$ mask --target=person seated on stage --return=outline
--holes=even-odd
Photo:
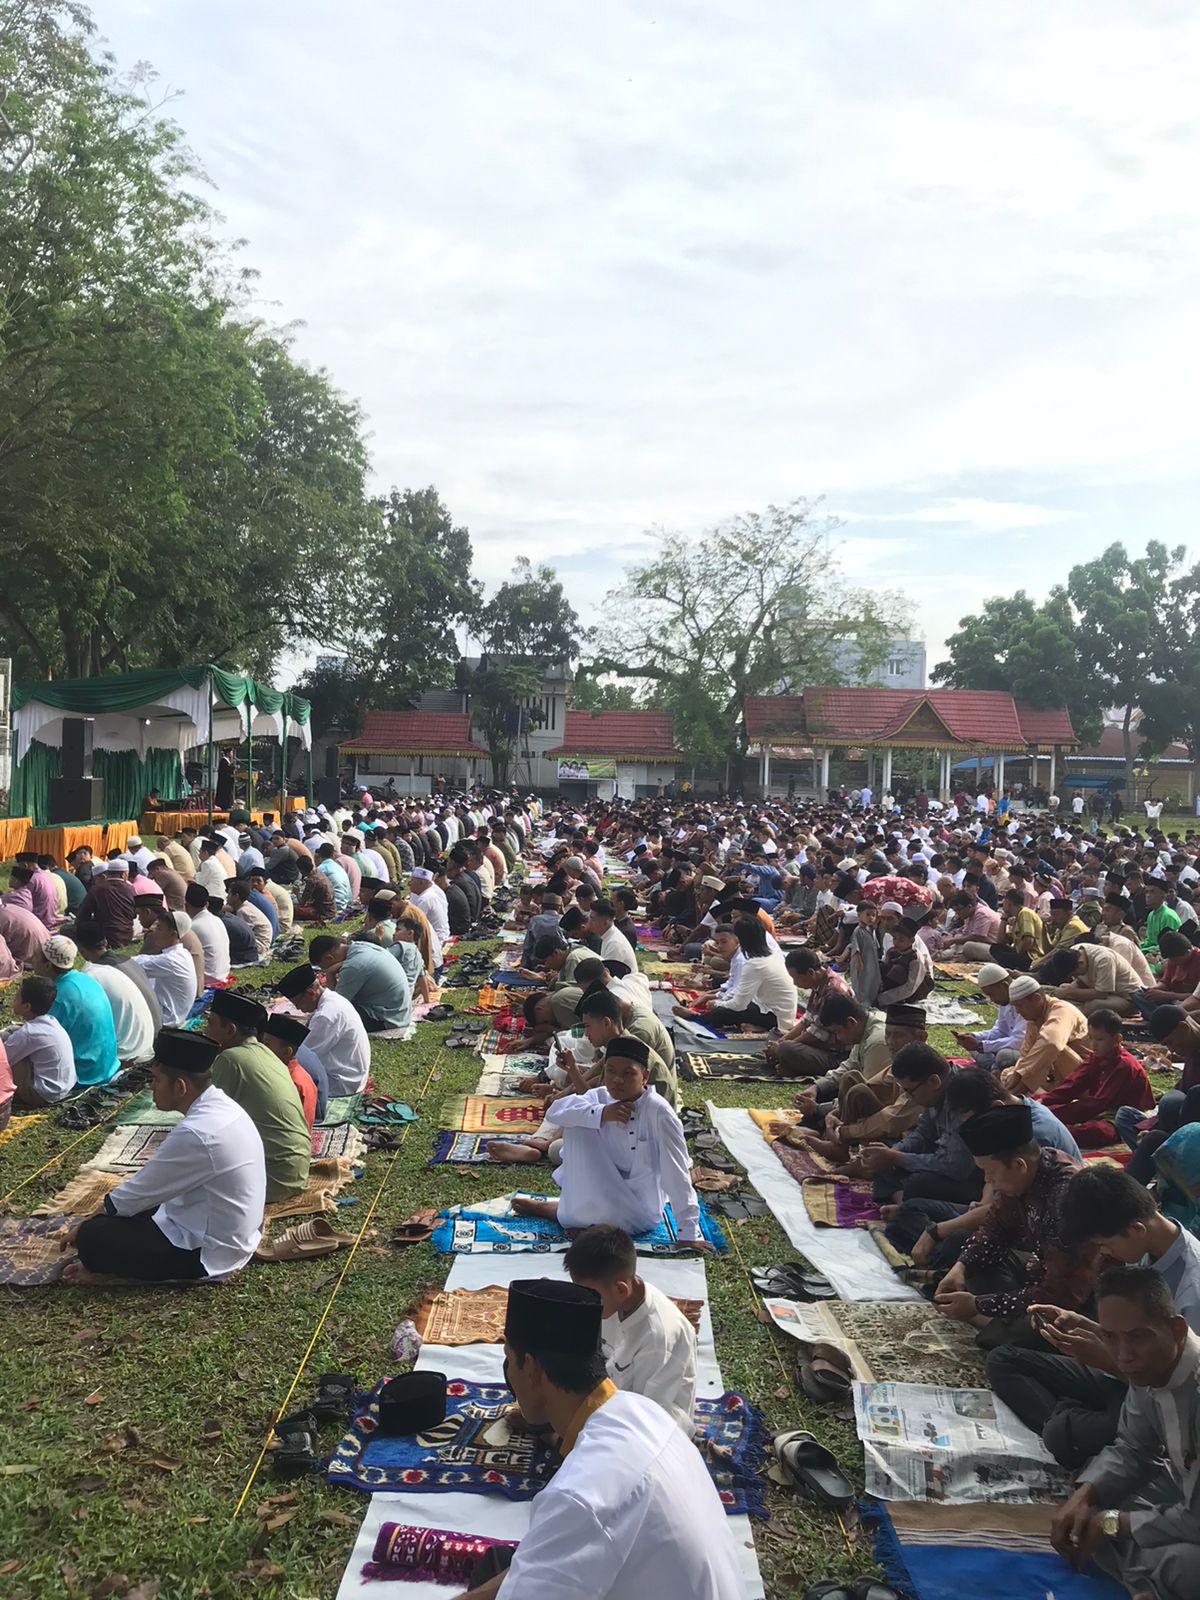
[[[1017,1060],[1012,1066],[1000,1070],[1004,1086],[1020,1093],[1036,1092],[1068,1078],[1084,1060],[1087,1018],[1069,1001],[1045,993],[1037,979],[1025,972],[1010,981],[1009,994],[1016,1011],[1025,1021],[1026,1029]]]
[[[160,909],[154,919],[154,952],[138,954],[133,958],[149,983],[159,1004],[164,1026],[173,1027],[181,1024],[186,1020],[197,997],[195,963],[181,941],[192,929],[191,918],[182,912],[171,912]]]
[[[49,1014],[57,996],[54,983],[46,976],[30,975],[23,979],[13,999],[13,1011],[19,1022],[0,1033],[7,1056],[15,1091],[12,1108],[18,1111],[39,1109],[62,1100],[76,1085],[76,1072],[71,1040],[61,1022]]]
[[[1140,1015],[1141,979],[1127,960],[1115,951],[1096,942],[1090,937],[1072,943],[1068,948],[1055,950],[1039,967],[1037,973],[1046,993],[1053,994],[1074,1004],[1087,1016],[1100,1008],[1126,1015]]]
[[[1023,1103],[998,1107],[963,1120],[959,1133],[994,1195],[983,1220],[964,1245],[958,1261],[940,1281],[934,1303],[943,1314],[977,1327],[980,1348],[993,1349],[1009,1343],[1040,1348],[1042,1340],[1027,1315],[1032,1304],[1055,1304],[1069,1310],[1080,1310],[1092,1293],[1099,1253],[1094,1246],[1069,1244],[1063,1237],[1059,1212],[1063,1195],[1079,1165],[1061,1150],[1044,1148],[1034,1139],[1031,1108]]]
[[[368,1034],[412,1028],[412,993],[404,967],[372,939],[348,940],[334,936],[319,935],[310,941],[308,953],[311,964],[324,972],[327,985],[355,1007]]]
[[[360,1016],[352,1004],[341,995],[325,987],[311,965],[306,962],[288,972],[276,985],[277,992],[308,1020],[309,1034],[298,1057],[303,1066],[310,1051],[324,1069],[330,1096],[344,1096],[360,1092],[366,1084],[370,1069],[370,1041]]]
[[[910,1254],[917,1265],[945,1273],[955,1262],[967,1236],[980,1224],[993,1195],[986,1188],[981,1198],[972,1204],[929,1198],[915,1198],[903,1202],[887,1227],[887,1239],[897,1249]],[[1026,1104],[1030,1109],[1035,1140],[1044,1148],[1060,1150],[1077,1163],[1082,1159],[1076,1140],[1058,1118],[1038,1101],[1006,1091],[992,1072],[975,1067],[957,1070],[946,1085],[947,1108],[962,1121],[1004,1105]]]
[[[191,920],[191,933],[199,943],[202,952],[203,982],[205,987],[219,987],[228,984],[231,974],[230,948],[229,937],[224,922],[211,912],[209,892],[198,882],[188,885],[185,897],[186,911]]]
[[[955,1031],[954,1037],[958,1046],[972,1055],[977,1065],[991,1070],[1012,1065],[1018,1058],[1027,1027],[1025,1020],[1018,1014],[1010,999],[1010,983],[1012,975],[1005,967],[993,962],[984,962],[974,980],[985,997],[997,1007],[997,1016],[991,1028],[981,1035]]]
[[[1050,1534],[1055,1549],[1073,1567],[1081,1571],[1092,1559],[1138,1600],[1192,1600],[1200,1590],[1200,1474],[1195,1470],[1200,1443],[1200,1340],[1177,1310],[1163,1277],[1151,1266],[1115,1266],[1102,1273],[1097,1288],[1097,1320],[1109,1352],[1128,1389],[1114,1441],[1080,1470],[1078,1489],[1056,1513]]]
[[[257,1002],[228,990],[218,990],[214,995],[204,1034],[221,1049],[212,1066],[212,1081],[247,1112],[260,1134],[266,1158],[267,1201],[272,1203],[303,1192],[307,1184],[311,1157],[311,1138],[294,1085],[280,1059],[257,1038],[267,1019],[266,1009]]]
[[[963,1145],[958,1118],[947,1103],[946,1089],[957,1071],[930,1044],[915,1043],[903,1047],[890,1064],[899,1091],[920,1110],[915,1125],[897,1144],[867,1143],[857,1157],[860,1170],[873,1180],[874,1199],[883,1209],[884,1221],[891,1221],[901,1203],[922,1197],[968,1204],[979,1198],[983,1183],[970,1151]]]
[[[311,1071],[297,1061],[295,1051],[307,1041],[309,1028],[300,1018],[281,1013],[269,1013],[261,1031],[261,1041],[286,1067],[299,1096],[306,1123],[311,1131],[319,1113],[324,1109],[315,1079]]]
[[[1103,1119],[1123,1107],[1132,1107],[1144,1113],[1154,1110],[1155,1096],[1144,1065],[1123,1046],[1123,1021],[1114,1010],[1096,1009],[1089,1015],[1086,1041],[1089,1053],[1075,1073],[1042,1094],[1042,1103],[1070,1127],[1078,1143],[1095,1149],[1113,1143],[1117,1135],[1111,1122]]]
[[[224,897],[210,894],[208,902],[209,911],[224,928],[228,937],[231,969],[236,969],[266,964],[259,955],[253,931],[247,923],[229,909]]]
[[[594,1290],[601,1298],[603,1314],[602,1337],[608,1373],[616,1389],[643,1395],[659,1403],[690,1439],[694,1431],[697,1337],[695,1329],[671,1298],[638,1275],[636,1249],[628,1234],[613,1225],[598,1224],[583,1230],[569,1245],[562,1264],[574,1283]]]
[[[1043,1319],[1042,1335],[1051,1350],[1010,1348],[994,1351],[987,1359],[988,1382],[995,1392],[1042,1441],[1061,1466],[1074,1472],[1114,1440],[1128,1389],[1098,1323],[1081,1313],[1034,1304],[1030,1311]],[[1186,1320],[1193,1333],[1200,1331],[1200,1241],[1177,1223],[1161,1214],[1149,1192],[1122,1170],[1092,1165],[1074,1174],[1062,1198],[1063,1237],[1076,1244],[1093,1244],[1117,1263],[1155,1268],[1170,1290],[1177,1314]]]
[[[563,1130],[562,1164],[559,1173],[562,1197],[542,1199],[513,1198],[515,1213],[556,1219],[567,1230],[610,1219],[634,1237],[659,1225],[667,1203],[671,1205],[680,1242],[707,1250],[699,1225],[698,1204],[690,1175],[690,1160],[679,1117],[663,1097],[649,1092],[649,1049],[641,1040],[622,1035],[607,1047],[604,1085],[582,1094],[570,1095],[553,1103],[554,1122]]]
[[[71,1041],[77,1082],[88,1086],[106,1083],[115,1076],[120,1067],[112,1010],[102,988],[93,977],[74,969],[79,950],[74,942],[62,935],[54,935],[44,941],[35,962],[36,971],[54,982],[56,993],[50,1014],[62,1024]]]
[[[156,1109],[183,1113],[149,1161],[106,1196],[103,1211],[81,1222],[64,1244],[77,1249],[79,1261],[66,1267],[63,1280],[78,1285],[113,1281],[166,1282],[222,1279],[247,1264],[260,1241],[267,1185],[263,1140],[251,1117],[217,1086],[211,1073],[219,1057],[217,1046],[200,1034],[164,1029],[155,1040],[151,1087]]]
[[[564,1463],[533,1501],[529,1526],[507,1567],[478,1585],[458,1600],[493,1600],[497,1594],[553,1600],[659,1597],[663,1600],[740,1600],[745,1591],[738,1552],[714,1485],[700,1454],[663,1409],[643,1395],[617,1391],[606,1377],[601,1337],[602,1303],[595,1292],[566,1282],[544,1279],[514,1282],[509,1289],[504,1351],[507,1380],[529,1426],[544,1427],[560,1439]]]

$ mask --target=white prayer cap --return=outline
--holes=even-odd
[[[142,844],[142,840],[139,835],[135,834],[129,836],[126,842],[127,847],[135,849],[141,848]]]
[[[889,900],[881,904],[879,908],[881,912],[889,912],[900,916],[904,915],[904,907],[895,901]]]
[[[1037,980],[1029,974],[1021,974],[1011,982],[1009,990],[1010,999],[1015,1002],[1041,992],[1041,986]]]
[[[182,939],[192,929],[192,918],[182,911],[175,911],[171,916],[178,936]]]
[[[427,881],[432,881],[434,876],[433,872],[429,869],[423,866],[413,867],[409,878]]]
[[[982,965],[975,977],[976,984],[983,989],[1006,981],[1011,977],[1010,972],[999,964],[990,962]]]

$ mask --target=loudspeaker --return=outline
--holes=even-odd
[[[336,809],[340,803],[340,783],[337,777],[318,779],[315,785],[315,803],[324,805],[331,810]]]
[[[92,759],[94,722],[88,719],[67,717],[63,719],[61,751],[63,779],[88,779],[92,778]]]
[[[50,825],[61,825],[76,822],[88,822],[103,816],[104,785],[102,780],[94,778],[51,778],[49,782],[48,817]]]
[[[336,778],[338,773],[340,753],[336,744],[331,743],[326,747],[325,756],[325,770],[324,777],[329,778]]]

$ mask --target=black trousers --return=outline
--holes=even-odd
[[[990,1387],[1043,1442],[1061,1466],[1073,1472],[1116,1438],[1121,1409],[1129,1389],[1117,1378],[1055,1353],[1006,1346],[990,1352],[985,1364]]]
[[[976,1169],[970,1177],[963,1180],[951,1179],[936,1173],[918,1172],[906,1174],[902,1168],[888,1166],[874,1178],[872,1188],[873,1198],[878,1205],[893,1202],[898,1191],[902,1203],[919,1199],[944,1201],[959,1205],[970,1205],[981,1197],[983,1186],[982,1172]]]
[[[1200,1120],[1200,1086],[1187,1091],[1171,1090],[1164,1093],[1159,1102],[1155,1126],[1141,1137],[1125,1170],[1140,1183],[1147,1186],[1157,1176],[1153,1157],[1161,1145],[1182,1126]]]
[[[886,1226],[886,1237],[895,1248],[909,1255],[917,1241],[932,1224],[949,1220],[962,1214],[966,1205],[933,1199],[913,1199],[902,1202],[897,1216]],[[929,1264],[931,1270],[944,1274],[953,1266],[969,1234],[961,1233],[936,1243]]]
[[[717,1029],[723,1030],[749,1023],[757,1028],[767,1029],[775,1027],[776,1019],[774,1013],[765,1013],[752,1004],[743,1010],[717,1006],[704,1013],[698,1013],[699,1019]]]
[[[146,1282],[160,1282],[174,1280],[197,1281],[208,1276],[201,1262],[199,1249],[184,1250],[170,1243],[155,1222],[150,1211],[126,1217],[102,1213],[86,1220],[80,1227],[76,1245],[82,1265],[90,1272],[114,1275]]]

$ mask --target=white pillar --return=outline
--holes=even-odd
[[[951,785],[951,751],[944,750],[939,753],[940,776],[939,799],[944,803],[949,802]]]
[[[997,798],[1004,791],[1005,777],[1005,754],[997,752],[994,758],[995,790]]]
[[[823,793],[828,790],[830,783],[830,750],[826,748],[821,751],[821,788]]]
[[[1057,746],[1051,747],[1049,758],[1050,764],[1049,790],[1052,794],[1056,788],[1056,784]]]
[[[761,766],[761,779],[762,791],[765,798],[769,790],[770,780],[770,770],[771,754],[769,745],[764,744],[762,751]]]
[[[882,773],[880,783],[881,792],[885,793],[891,790],[892,784],[893,751],[891,747],[886,747],[883,752],[882,761]]]

